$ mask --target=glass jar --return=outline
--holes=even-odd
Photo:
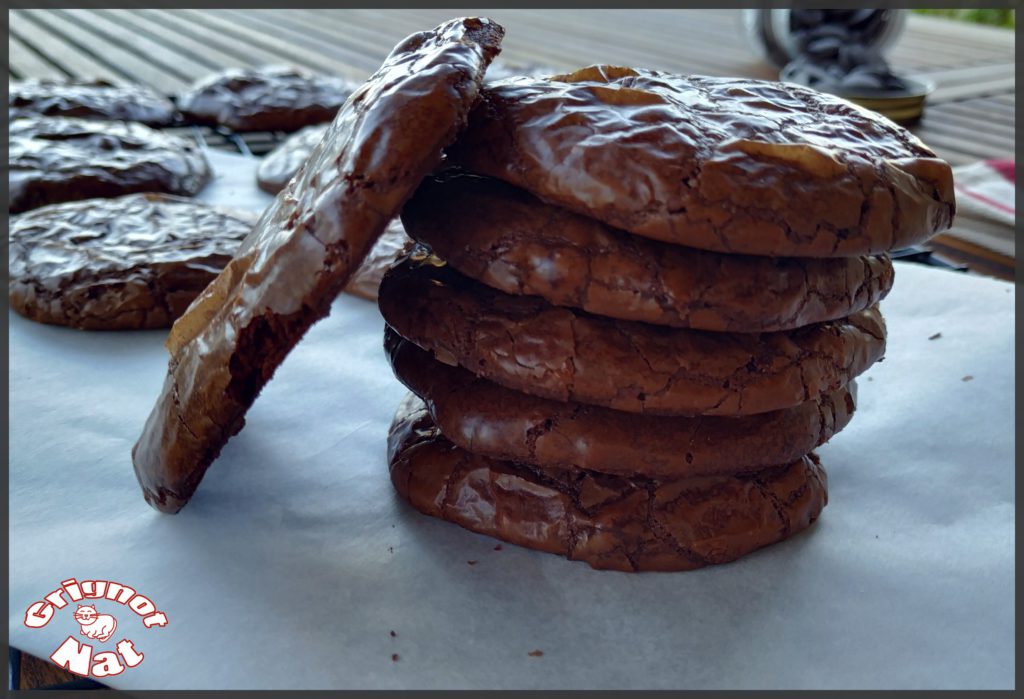
[[[772,10],[744,10],[742,17],[744,28],[747,35],[758,54],[777,68],[781,68],[797,56],[797,48],[794,36],[794,26],[793,9],[774,9]],[[908,10],[879,9],[862,11],[873,13],[858,20],[864,25],[864,37],[866,45],[883,53],[894,44],[905,27]]]

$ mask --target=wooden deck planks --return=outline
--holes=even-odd
[[[393,44],[409,33],[471,10],[190,10],[12,10],[11,33],[37,50],[42,43],[48,51],[90,55],[92,73],[100,66],[122,74],[122,79],[142,79],[165,91],[202,76],[196,74],[212,68],[284,62],[361,77],[376,66]],[[739,10],[533,10],[501,9],[485,11],[509,28],[504,55],[512,63],[550,63],[554,68],[569,69],[593,62],[635,63],[673,71],[772,78],[776,70],[761,61],[744,34]],[[1013,32],[973,26],[936,18],[910,16],[906,30],[890,55],[898,69],[931,76],[938,84],[934,102],[1013,91]],[[50,40],[33,43],[18,34],[17,21],[28,16]],[[103,57],[90,54],[96,41],[105,41]],[[144,56],[149,67],[130,66],[133,55],[137,63]]]
[[[209,62],[195,60],[195,55],[176,48],[172,48],[154,40],[131,25],[121,21],[120,17],[112,16],[101,11],[74,9],[61,11],[63,15],[83,29],[91,32],[112,47],[114,60],[120,59],[129,60],[133,57],[142,56],[165,76],[172,76],[175,81],[182,86],[191,82],[194,76],[210,70],[211,66]]]
[[[739,10],[530,10],[514,9],[298,10],[176,9],[100,10],[10,10],[9,52],[11,77],[98,77],[117,82],[143,82],[170,94],[218,69],[285,63],[362,79],[375,69],[395,44],[410,33],[430,27],[456,15],[483,13],[504,24],[508,31],[502,58],[511,64],[536,64],[567,71],[593,62],[633,64],[677,72],[776,78],[778,71],[763,61],[745,37]],[[938,89],[930,96],[925,118],[913,131],[954,164],[1012,154],[1015,138],[1015,38],[1013,32],[914,15],[890,56],[897,69],[935,81]]]
[[[9,72],[17,78],[25,77],[44,78],[66,78],[68,74],[45,58],[34,49],[25,43],[14,34],[9,33]]]
[[[125,30],[131,31],[175,52],[179,55],[187,55],[196,63],[204,65],[207,72],[213,72],[227,66],[246,66],[250,65],[243,56],[222,51],[208,41],[204,41],[178,30],[166,21],[157,16],[138,11],[110,10],[102,10],[96,12],[123,26]],[[198,71],[189,77],[193,80],[200,75]]]
[[[73,42],[54,32],[45,24],[39,22],[30,11],[11,11],[9,15],[9,34],[21,41],[38,53],[47,57],[47,61],[74,78],[99,78],[115,82],[125,82],[124,76],[112,67],[96,60],[93,55],[84,51]],[[36,77],[32,73],[22,77]]]
[[[153,86],[161,90],[176,89],[184,82],[179,75],[170,73],[152,61],[148,57],[127,49],[119,43],[113,43],[102,34],[94,32],[60,10],[24,10],[30,17],[54,39],[75,47],[77,51],[90,57],[90,64],[103,66],[105,70],[116,77],[116,82],[135,82]],[[50,51],[52,45],[44,44],[45,50]]]

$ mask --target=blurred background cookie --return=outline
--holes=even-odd
[[[9,263],[9,297],[11,306],[19,313],[38,322],[95,330],[168,328],[228,262],[255,222],[257,214],[211,206],[188,199],[160,194],[135,194],[117,198],[75,201],[44,207],[13,217],[10,224]]]
[[[231,69],[210,76],[199,81],[178,96],[178,106],[185,118],[198,124],[221,125],[237,131],[295,131],[305,126],[331,120],[358,85],[344,78],[318,74],[302,69],[284,66],[269,66],[257,69]]]
[[[17,213],[51,203],[100,197],[113,197],[135,192],[159,192],[180,195],[195,195],[209,180],[211,172],[204,154],[194,142],[132,122],[110,122],[60,117],[32,117],[13,120],[9,126],[9,212]]]
[[[115,85],[103,80],[78,80],[31,79],[9,83],[9,119],[35,115],[73,117],[93,119],[134,121],[155,127],[168,126],[175,121],[177,110],[169,99],[151,88],[140,85]]]
[[[257,170],[257,184],[263,190],[271,194],[281,191],[309,156],[313,149],[323,138],[330,123],[328,122],[308,126],[288,136],[261,160]]]
[[[413,243],[407,236],[400,220],[397,218],[392,220],[373,246],[345,287],[345,292],[376,302],[382,279],[387,271],[400,259]]]

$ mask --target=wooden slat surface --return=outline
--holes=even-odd
[[[182,76],[193,80],[209,63],[221,68],[242,63],[294,62],[313,68],[363,75],[374,67],[396,42],[409,33],[471,10],[420,10],[10,10],[13,35],[28,16],[40,27],[31,38],[18,37],[42,54],[63,52],[62,45],[99,53],[99,62],[110,65],[126,79],[145,73],[156,88],[171,92]],[[483,11],[508,27],[504,56],[511,62],[552,63],[555,68],[569,68],[596,61],[629,62],[672,71],[774,78],[775,71],[760,60],[743,31],[740,10],[517,10]],[[968,86],[987,92],[991,85],[1013,88],[1014,32],[911,15],[906,30],[890,54],[897,70],[931,76],[943,91],[956,88],[955,98],[978,96]],[[32,74],[32,61],[11,53],[16,73]],[[209,54],[194,43],[198,38],[209,47]],[[125,52],[136,60],[120,64]],[[156,68],[138,68],[133,62],[147,63]]]
[[[143,82],[171,94],[215,70],[278,63],[293,64],[361,80],[374,70],[396,42],[410,33],[473,10],[420,9],[416,10],[68,10],[10,10],[10,72],[12,77],[100,77],[117,82]],[[632,64],[676,72],[775,78],[778,72],[759,57],[744,34],[741,11],[732,10],[481,10],[507,27],[503,59],[512,64],[536,64],[566,71],[593,62]],[[956,164],[1011,154],[1014,146],[1015,45],[1014,32],[913,15],[890,56],[897,70],[935,81],[924,121],[915,131],[944,157]]]
[[[217,69],[287,63],[361,79],[372,73],[395,44],[410,33],[433,26],[453,16],[486,13],[508,29],[501,58],[511,64],[535,64],[562,71],[597,62],[637,65],[674,72],[776,79],[778,72],[760,57],[744,33],[740,10],[469,10],[465,9],[351,10],[152,10],[66,10],[9,10],[9,72],[12,79],[31,77],[99,77],[116,82],[143,82],[171,95]],[[927,78],[936,84],[922,121],[913,130],[940,155],[956,166],[981,159],[1013,157],[1015,138],[1015,37],[1012,31],[911,14],[906,29],[888,56],[898,72]]]

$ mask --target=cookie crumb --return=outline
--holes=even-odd
[[[397,654],[392,654],[391,658],[392,662],[396,662],[398,661],[400,656]]]
[[[389,633],[392,638],[398,637],[395,631],[393,630],[392,629]]]
[[[968,382],[975,378],[971,375],[967,375],[960,379],[964,382]]]
[[[467,560],[467,564],[471,566],[474,565],[476,565],[477,561],[475,560]]]
[[[528,656],[533,657],[541,657],[544,655],[543,651],[539,650],[540,649],[535,649],[535,650],[528,652]]]
[[[936,332],[936,333],[928,337],[928,340],[934,340],[938,339],[942,337],[942,333],[940,332]]]
[[[499,551],[503,550],[503,548],[501,544],[497,544],[494,548],[493,550],[495,551]]]

